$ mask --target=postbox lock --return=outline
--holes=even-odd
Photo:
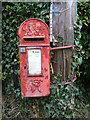
[[[26,69],[26,66],[24,66],[24,69]]]
[[[26,51],[26,47],[20,47],[20,53],[25,53]]]

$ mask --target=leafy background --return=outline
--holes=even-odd
[[[90,69],[90,58],[89,60],[90,56],[90,30],[89,32],[90,26],[90,14],[89,16],[90,12],[90,2],[88,3],[89,2],[85,3],[81,2],[82,3],[78,3],[78,20],[79,22],[81,19],[82,24],[81,35],[80,43],[82,46],[82,50],[83,48],[84,53],[82,57],[82,65],[80,67],[81,76],[80,77],[81,82],[78,84],[82,84],[83,87],[82,88],[84,92],[86,90],[86,93],[90,99],[90,81],[89,83],[90,77],[90,71],[89,73]],[[85,90],[84,89],[85,87]]]
[[[15,118],[23,120],[23,119],[27,119],[27,120],[32,117],[37,118],[41,118],[39,117],[46,118],[88,118],[89,112],[89,99],[90,95],[89,80],[89,52],[90,48],[89,39],[90,38],[89,31],[89,22],[90,24],[89,15],[90,12],[89,7],[89,3],[78,3],[78,18],[77,23],[74,23],[75,34],[76,54],[74,54],[74,60],[73,64],[74,68],[74,71],[76,71],[78,78],[77,82],[71,84],[66,86],[62,82],[62,86],[58,86],[58,78],[52,74],[51,75],[51,95],[47,97],[37,98],[25,98],[21,97],[20,88],[20,84],[19,82],[19,86],[16,90],[13,81],[13,74],[14,72],[17,76],[19,81],[20,72],[19,67],[19,60],[18,49],[19,41],[17,35],[18,30],[21,23],[25,20],[29,18],[39,18],[46,22],[49,26],[49,3],[43,3],[37,2],[39,3],[31,2],[33,3],[14,2],[3,2],[2,5],[2,43],[3,41],[2,48],[2,67],[3,72],[2,76],[3,90],[3,107],[2,111],[3,115],[3,119],[7,118],[11,119]],[[14,65],[18,66],[16,70],[14,70]],[[81,78],[80,76],[81,73]]]

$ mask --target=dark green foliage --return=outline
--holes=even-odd
[[[2,80],[6,80],[5,82],[7,83],[8,80],[9,83],[12,79],[13,69],[13,65],[17,63],[18,64],[19,64],[19,60],[18,49],[19,41],[17,35],[17,33],[21,23],[27,19],[32,18],[37,18],[41,19],[47,23],[48,24],[49,24],[49,20],[47,16],[49,16],[49,3],[37,3],[39,4],[35,3],[24,3],[20,2],[14,3],[10,2],[12,3],[6,3],[6,2],[2,4],[2,42],[3,40],[2,49],[3,47],[2,51],[3,51],[2,55],[2,59],[3,75]],[[14,73],[18,74],[20,73],[18,67],[18,70]]]
[[[83,59],[82,64],[80,67],[81,75],[80,80],[82,80],[82,86],[84,86],[80,88],[85,88],[85,89],[87,93],[88,97],[90,97],[90,81],[89,83],[90,77],[90,59],[89,61],[90,55],[90,3],[88,2],[85,3],[81,2],[83,3],[78,3],[78,11],[79,17],[78,15],[78,20],[81,20],[82,22],[81,37],[80,42],[82,46],[84,51],[85,51],[82,57],[82,61]],[[84,92],[85,94],[85,91]]]
[[[82,96],[81,98],[82,94],[76,86],[75,88],[75,84],[71,83],[69,85],[65,85],[64,86],[65,82],[62,82],[62,86],[58,86],[59,81],[58,80],[57,76],[51,75],[51,88],[50,86],[51,91],[51,95],[49,97],[45,98],[43,102],[41,103],[44,104],[44,111],[46,111],[45,113],[47,117],[54,118],[59,118],[57,119],[64,118],[74,118],[78,117],[79,118],[80,116],[84,117],[82,113],[80,114],[77,113],[80,112],[80,107],[78,103],[79,103],[80,99],[83,104]],[[41,102],[43,99],[44,98],[41,98]],[[85,107],[83,106],[81,108],[82,109]]]
[[[5,101],[6,101],[5,107],[6,106],[4,113],[5,116],[3,117],[7,118],[7,116],[13,118],[13,116],[12,112],[10,112],[12,103],[10,106],[7,102],[7,101],[11,102],[13,100],[14,96],[13,96],[15,89],[14,90],[13,79],[13,73],[20,75],[19,64],[19,58],[18,49],[19,41],[17,33],[21,23],[27,19],[32,18],[37,18],[41,19],[47,23],[49,26],[49,3],[40,3],[32,2],[28,3],[22,2],[3,2],[2,5],[2,52],[2,68],[3,75],[2,73],[3,87],[3,93],[4,97],[6,97]],[[26,116],[27,112],[24,108],[24,102],[26,106],[26,104],[25,99],[20,106],[19,104],[21,103],[18,103],[20,109],[19,110],[21,111],[23,106],[23,110],[24,109],[26,114],[25,114]],[[15,71],[13,71],[13,67],[16,63],[18,65],[18,69]],[[20,91],[20,89],[17,93],[18,96],[21,96]],[[20,97],[19,101],[21,99]],[[10,114],[8,113],[9,111],[10,113]],[[11,99],[10,101],[8,100]],[[14,116],[15,118],[15,113]],[[6,111],[8,112],[5,112]]]
[[[12,103],[15,103],[15,101],[13,102],[12,100],[10,103],[10,97],[8,98],[7,103],[4,101],[5,110],[4,108],[3,113],[3,118],[13,118],[17,117],[17,118],[22,120],[27,118],[27,120],[33,116],[34,115],[39,113],[39,119],[40,117],[45,118],[58,118],[56,119],[65,118],[86,118],[88,113],[87,109],[86,111],[87,105],[84,104],[84,101],[82,93],[76,86],[74,83],[70,83],[69,85],[64,85],[65,82],[62,82],[62,86],[58,86],[59,81],[57,77],[58,76],[51,75],[51,88],[50,86],[51,91],[51,95],[47,97],[35,98],[29,98],[21,97],[20,89],[18,89],[14,92],[16,93],[17,105],[14,109],[13,111],[12,106],[11,102]],[[10,92],[9,88],[8,89]]]
[[[74,50],[75,50],[74,55],[73,54],[74,59],[72,63],[73,67],[72,68],[73,72],[72,70],[73,74],[75,72],[80,78],[80,72],[81,74],[80,70],[80,66],[82,63],[82,57],[84,53],[84,50],[82,49],[82,45],[80,44],[81,34],[82,22],[80,21],[76,22],[78,23],[74,23],[74,30],[75,38],[74,36],[75,40],[75,44],[76,46]]]
[[[3,76],[2,74],[3,86],[3,96],[4,100],[3,105],[3,119],[9,118],[10,119],[16,118],[21,120],[25,119],[29,120],[31,117],[35,117],[36,113],[37,114],[39,115],[36,117],[49,118],[59,118],[57,119],[64,118],[84,118],[88,117],[88,111],[85,109],[90,105],[86,104],[84,97],[83,99],[83,96],[82,91],[80,91],[79,87],[76,87],[75,83],[71,83],[70,85],[64,85],[65,82],[63,80],[62,86],[58,86],[59,81],[57,76],[55,76],[51,74],[51,85],[50,87],[51,91],[51,95],[47,97],[37,98],[27,98],[21,97],[21,92],[19,87],[16,91],[14,88],[13,79],[13,72],[19,76],[20,75],[19,64],[18,46],[19,42],[17,35],[18,29],[21,23],[25,20],[29,18],[39,18],[46,22],[49,26],[49,3],[36,3],[30,2],[32,3],[14,2],[8,3],[4,2],[2,8],[2,42],[3,42],[2,46],[3,50],[2,56]],[[82,74],[83,72],[87,77],[88,67],[88,65],[86,64],[82,64],[80,63],[85,63],[86,57],[88,60],[88,48],[87,50],[88,42],[88,26],[86,27],[82,20],[83,18],[77,23],[76,22],[74,27],[75,31],[75,38],[76,50],[76,54],[74,54],[73,70],[72,72],[76,71],[76,75],[80,75],[81,71],[80,72],[79,66],[81,65]],[[13,69],[13,65],[14,65],[17,64],[19,69],[14,72]],[[12,99],[15,97],[14,92],[16,95],[16,99]],[[81,12],[81,8],[79,7],[79,8]],[[82,32],[85,31],[85,34]],[[83,7],[85,7],[84,5],[83,3]],[[84,47],[84,43],[86,43],[85,45]],[[82,85],[81,88],[83,89]],[[85,78],[81,79],[84,80],[84,79]],[[87,21],[88,23],[88,18]],[[83,71],[86,70],[87,70],[87,71]]]

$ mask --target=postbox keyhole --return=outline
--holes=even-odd
[[[24,66],[24,69],[26,69],[26,66]]]

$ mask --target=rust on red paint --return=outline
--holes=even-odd
[[[23,97],[37,97],[48,96],[50,93],[50,88],[49,90],[50,84],[50,34],[49,29],[46,23],[39,19],[35,18],[31,19],[29,19],[25,21],[21,24],[19,30],[18,29],[19,42],[20,40],[19,51],[20,66],[20,70],[21,88],[21,93]],[[36,62],[34,66],[33,58],[35,58],[40,61],[36,65]],[[34,53],[35,51],[35,55]],[[35,59],[34,60],[35,62]],[[41,66],[38,66],[39,65]]]

